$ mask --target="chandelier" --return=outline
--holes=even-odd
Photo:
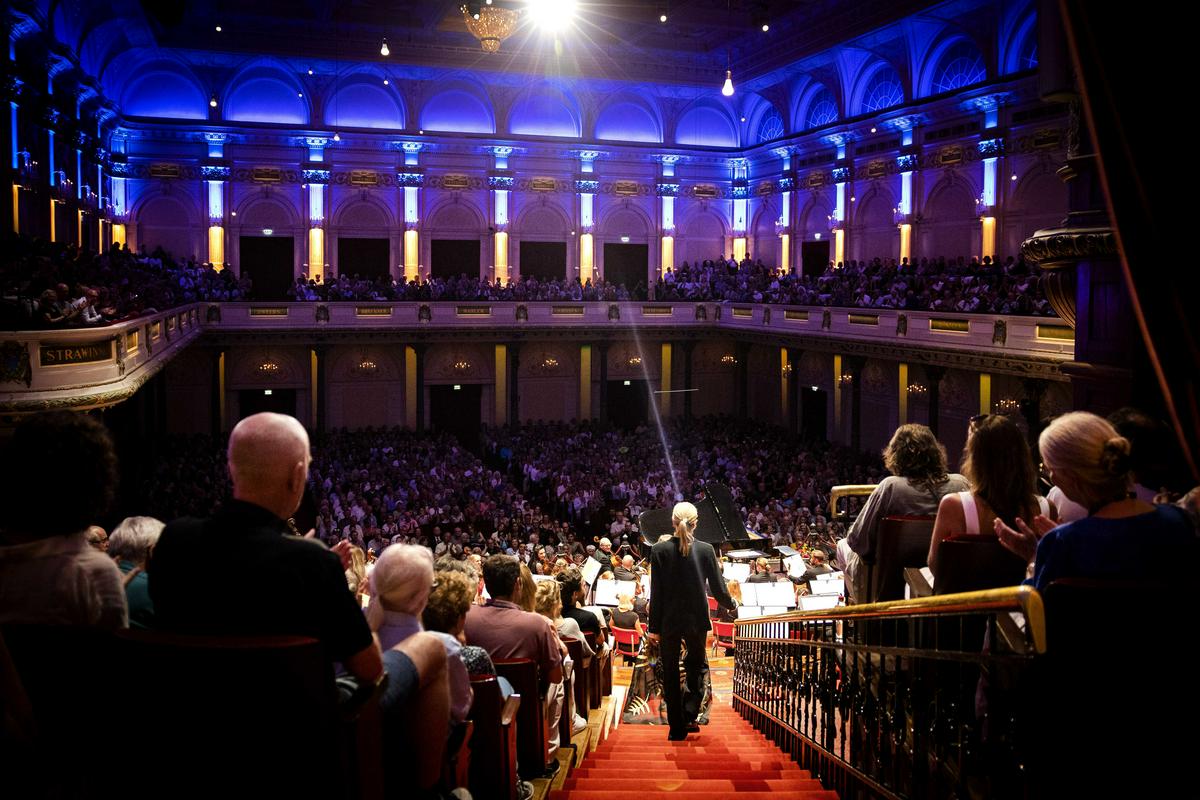
[[[520,14],[519,10],[498,7],[494,5],[485,5],[478,8],[478,17],[465,3],[461,9],[467,29],[481,44],[483,52],[494,53],[499,51],[501,42],[510,36],[516,29]]]

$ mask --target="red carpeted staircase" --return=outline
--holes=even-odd
[[[713,705],[709,724],[683,742],[668,742],[666,726],[621,725],[568,776],[561,789],[550,793],[551,800],[652,800],[663,797],[709,800],[733,796],[761,800],[784,797],[802,800],[837,800],[837,793],[823,790],[820,784],[726,705]]]

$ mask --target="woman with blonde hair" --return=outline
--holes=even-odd
[[[708,669],[705,653],[706,638],[710,628],[707,598],[710,592],[724,608],[735,607],[724,583],[714,550],[710,544],[694,539],[699,514],[693,503],[681,502],[675,505],[672,512],[673,537],[654,545],[651,552],[651,594],[649,639],[659,643],[669,727],[669,740],[676,741],[685,740],[689,732],[700,732],[696,720],[706,696]],[[679,673],[681,644],[686,646],[685,664],[687,693],[683,694]]]
[[[1129,576],[1129,554],[1138,553],[1153,557],[1155,580],[1178,590],[1194,577],[1200,556],[1200,544],[1186,512],[1174,505],[1154,506],[1136,497],[1132,490],[1129,441],[1120,435],[1107,420],[1087,412],[1071,412],[1056,419],[1040,434],[1039,447],[1048,476],[1068,498],[1085,507],[1089,516],[1057,527],[1044,515],[1035,516],[1030,526],[1017,517],[1014,527],[998,517],[994,527],[1003,545],[1030,562],[1031,584],[1040,591],[1057,578],[1112,579]]]

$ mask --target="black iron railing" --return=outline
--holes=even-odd
[[[1045,651],[1045,621],[1040,595],[1028,586],[791,614],[737,621],[733,704],[739,712],[843,798],[1019,797],[1027,793],[1026,755],[1021,747],[1023,685],[1035,655]]]

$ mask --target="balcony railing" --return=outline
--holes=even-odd
[[[1027,794],[1025,763],[1014,689],[1046,646],[1044,613],[1040,595],[1029,586],[797,613],[737,621],[734,707],[841,797],[1019,797]]]

